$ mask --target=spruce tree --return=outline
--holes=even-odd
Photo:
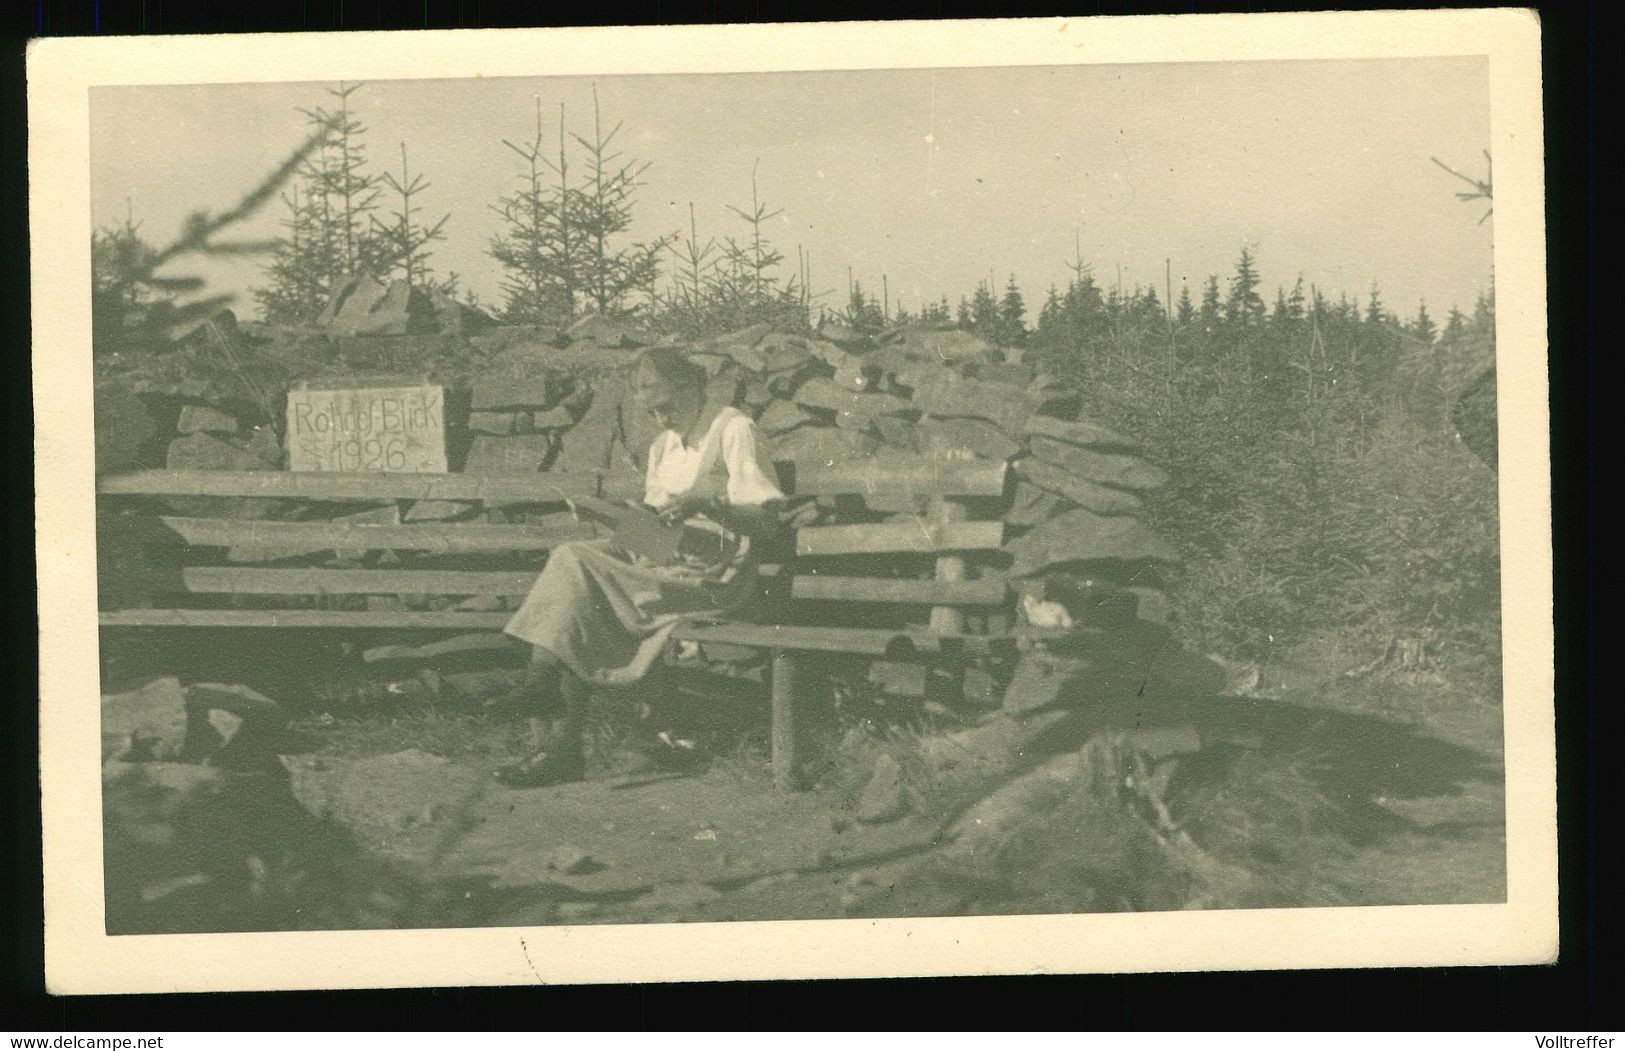
[[[1429,314],[1424,299],[1419,303],[1419,310],[1409,329],[1410,333],[1423,344],[1431,346],[1435,341],[1437,334],[1437,330],[1432,319]]]
[[[1191,299],[1188,285],[1182,285],[1178,301],[1176,317],[1178,326],[1182,329],[1188,329],[1195,319],[1195,308]]]
[[[970,309],[971,328],[979,336],[990,341],[997,341],[1000,329],[999,303],[994,297],[987,282],[979,282],[971,300]]]
[[[1462,340],[1467,332],[1467,317],[1453,304],[1447,316],[1446,324],[1439,341],[1446,344],[1455,344]]]
[[[1225,320],[1233,326],[1250,327],[1260,325],[1266,316],[1266,306],[1257,291],[1260,281],[1249,249],[1244,246],[1229,285],[1229,292],[1225,307]]]
[[[559,266],[573,265],[577,270],[564,278],[568,290],[581,290],[587,306],[604,317],[625,312],[627,295],[646,288],[654,281],[665,240],[621,246],[612,243],[631,226],[637,187],[650,164],[621,159],[623,154],[610,148],[623,125],[619,122],[605,134],[596,86],[593,90],[594,113],[593,138],[571,135],[585,153],[586,174],[578,190],[564,189],[560,195],[564,206],[555,216],[561,220]],[[562,142],[558,170],[562,185],[568,184]],[[580,248],[573,255],[562,250],[572,243]],[[563,111],[561,106],[561,133],[563,128]]]
[[[413,175],[410,170],[405,142],[400,144],[402,169],[399,179],[387,171],[381,178],[382,183],[399,197],[399,205],[388,223],[372,220],[375,239],[380,248],[378,253],[387,264],[386,275],[399,270],[409,289],[424,286],[432,270],[428,267],[429,245],[444,238],[443,229],[449,218],[449,213],[430,226],[424,226],[415,219],[421,208],[412,199],[430,187],[421,174]]]
[[[996,330],[996,342],[1009,346],[1015,346],[1025,341],[1027,334],[1025,323],[1025,305],[1013,274],[1010,274],[1005,292],[999,306]]]
[[[363,85],[342,83],[326,93],[336,101],[333,107],[301,108],[316,146],[302,156],[295,173],[296,181],[281,197],[288,214],[283,226],[287,232],[275,245],[265,272],[270,284],[253,292],[268,320],[301,323],[315,319],[345,280],[357,275],[389,268],[393,249],[377,237],[373,217],[379,195],[378,178],[367,171],[363,125],[352,109],[351,98]]]
[[[1216,333],[1221,317],[1221,303],[1217,275],[1209,275],[1204,286],[1199,314],[1200,321],[1204,333],[1210,337]]]
[[[527,169],[520,177],[520,187],[492,206],[506,223],[506,233],[491,239],[487,253],[503,267],[504,316],[510,323],[533,324],[558,322],[570,314],[563,300],[562,284],[552,266],[551,242],[557,224],[553,212],[559,206],[548,183],[542,105],[539,96],[536,101],[535,133],[531,140],[523,144],[504,139],[502,143],[524,161]]]

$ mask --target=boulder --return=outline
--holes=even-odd
[[[770,456],[776,460],[805,460],[830,464],[868,457],[879,448],[879,442],[867,432],[834,428],[802,427],[767,439],[765,443]]]
[[[920,422],[920,429],[925,440],[925,450],[941,455],[970,454],[990,460],[1006,460],[1016,454],[1020,445],[987,420],[972,418],[929,418]]]
[[[1018,480],[1013,487],[1010,507],[1000,517],[1009,525],[1020,527],[1034,526],[1069,508],[1073,505],[1061,497],[1024,480]]]
[[[817,332],[820,339],[833,343],[847,350],[860,350],[872,347],[874,341],[870,335],[841,322],[831,320],[827,320],[818,325]]]
[[[103,762],[176,762],[205,763],[237,769],[258,769],[274,763],[274,748],[287,719],[279,704],[246,686],[208,682],[183,688],[175,676],[159,678],[134,691],[103,696],[101,709]]]
[[[185,749],[187,726],[186,694],[178,679],[167,675],[132,691],[102,696],[101,703],[102,762],[178,760]]]
[[[758,324],[717,336],[700,344],[693,355],[695,360],[706,364],[709,371],[720,366],[721,360],[732,360],[750,372],[759,373],[769,371],[767,364],[768,350],[761,346],[761,341],[774,330],[770,324]],[[804,345],[800,350],[800,357],[804,359],[807,355]]]
[[[830,380],[814,379],[801,384],[793,396],[796,403],[804,407],[835,411],[838,418],[858,416],[866,420],[879,415],[912,416],[917,412],[907,400],[890,394],[856,392],[840,387]]]
[[[281,450],[274,433],[268,430],[252,432],[247,438],[227,438],[208,433],[198,432],[172,439],[166,456],[166,467],[178,470],[259,471],[280,469]],[[168,497],[165,504],[178,513],[204,517],[264,518],[275,512],[277,501],[270,499],[223,497]]]
[[[989,363],[997,360],[997,352],[993,345],[971,332],[957,328],[939,328],[920,326],[910,326],[897,330],[888,336],[886,345],[901,347],[906,354],[924,361],[949,365],[963,363]]]
[[[657,342],[656,336],[644,327],[633,321],[621,318],[609,318],[594,314],[578,319],[565,330],[564,336],[570,342],[586,341],[603,348],[629,350],[651,345]]]
[[[972,378],[1026,388],[1038,379],[1038,372],[1032,366],[999,362],[995,363],[975,364],[967,367],[966,374]]]
[[[474,305],[456,300],[440,288],[429,288],[427,292],[428,305],[433,316],[436,330],[441,333],[466,336],[495,326],[497,322],[491,315]]]
[[[1023,432],[1027,436],[1037,436],[1076,446],[1097,447],[1129,451],[1138,451],[1138,444],[1106,428],[1084,422],[1064,420],[1050,416],[1035,415],[1028,420]]]
[[[930,415],[944,417],[974,417],[988,420],[1009,435],[1019,435],[1030,416],[1042,406],[1040,402],[1005,384],[965,378],[947,368],[931,367],[922,369],[912,377],[913,399],[915,405]]]
[[[403,336],[411,332],[432,330],[434,323],[431,304],[423,291],[409,286],[404,280],[394,280],[387,285],[369,275],[361,275],[344,283],[318,319],[318,324],[332,335],[342,337],[370,337]]]
[[[126,385],[115,380],[96,383],[94,394],[94,424],[95,465],[98,473],[142,465],[145,447],[158,436],[158,426],[143,400]]]
[[[757,426],[762,434],[769,437],[784,433],[814,421],[815,417],[793,402],[786,400],[773,400],[756,419]]]
[[[1018,480],[1018,487],[1023,483],[1058,495],[1073,503],[1102,515],[1136,514],[1144,503],[1137,494],[1129,490],[1115,488],[1075,476],[1063,469],[1028,456],[1015,462],[1014,471]]]
[[[856,817],[860,822],[874,824],[885,823],[899,819],[909,811],[909,802],[902,769],[894,757],[882,752],[876,759],[871,775],[862,791],[858,801]]]
[[[1004,546],[1004,550],[1012,556],[1011,575],[1029,576],[1041,573],[1051,566],[1085,561],[1108,560],[1130,561],[1149,560],[1178,561],[1177,551],[1137,518],[1122,516],[1102,516],[1081,508],[1050,518]]]
[[[533,413],[531,417],[530,430],[537,432],[561,431],[573,426],[578,418],[568,405],[562,403],[547,410]]]
[[[270,453],[270,448],[265,439],[243,440],[225,439],[212,434],[198,432],[174,439],[170,444],[166,460],[167,467],[174,469],[245,471],[276,469],[279,464],[266,458]],[[269,440],[275,442],[274,433]]]
[[[475,411],[512,410],[536,411],[549,409],[560,403],[571,390],[571,379],[563,372],[534,360],[508,358],[500,363],[482,370],[475,376],[470,407]]]
[[[488,473],[508,473],[545,471],[553,461],[558,446],[551,434],[532,434],[506,437],[479,435],[474,438],[465,461],[464,472],[469,474]]]
[[[915,454],[924,453],[928,447],[928,442],[920,423],[895,416],[879,416],[872,419],[873,427],[886,447]]]
[[[1126,489],[1149,490],[1166,485],[1169,479],[1166,472],[1137,457],[1113,453],[1106,453],[1036,435],[1028,439],[1033,455],[1041,461],[1059,468],[1076,478]]]
[[[189,404],[182,407],[176,427],[177,432],[183,435],[201,432],[216,434],[233,435],[238,432],[240,425],[235,415],[209,405]]]
[[[591,378],[589,401],[574,426],[560,435],[559,453],[552,466],[556,470],[571,472],[587,472],[606,469],[610,463],[611,449],[620,425],[620,405],[627,392],[628,382],[624,371],[602,371]]]
[[[1073,688],[1090,668],[1088,662],[1078,658],[1061,656],[1034,649],[1022,652],[1004,696],[1003,708],[1011,714],[1023,714],[1054,706],[1075,698],[1069,696]]]

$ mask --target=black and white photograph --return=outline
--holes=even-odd
[[[1556,951],[1537,23],[1506,11],[784,27],[492,32],[88,42],[32,55],[37,140],[62,146],[61,183],[35,186],[35,275],[38,382],[67,396],[38,422],[47,922],[75,988],[209,988],[205,960],[276,954],[220,988],[589,980],[732,975],[748,958],[772,976],[1317,966],[1336,962],[1534,962]],[[180,943],[211,948],[160,979]],[[79,88],[42,102],[51,75]]]

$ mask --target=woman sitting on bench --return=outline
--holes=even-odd
[[[664,550],[652,560],[647,551],[661,548],[661,531],[646,520],[607,539],[565,543],[556,548],[529,594],[504,631],[534,647],[524,689],[529,702],[559,715],[535,754],[495,771],[498,780],[513,787],[533,787],[583,779],[585,766],[582,736],[592,685],[623,685],[643,678],[681,620],[725,614],[755,597],[757,579],[749,541],[777,523],[772,505],[784,499],[769,465],[760,457],[754,421],[735,407],[708,403],[706,371],[670,347],[646,351],[633,373],[632,391],[662,429],[649,451],[644,504],[670,526],[686,523],[675,556]],[[629,542],[639,533],[655,535],[651,543]]]

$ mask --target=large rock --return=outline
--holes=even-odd
[[[143,400],[122,382],[97,382],[94,393],[94,422],[95,466],[99,473],[141,465],[147,445],[158,435],[158,425]]]
[[[835,428],[815,427],[802,427],[765,440],[765,444],[772,459],[807,461],[835,464],[868,457],[879,448],[879,442],[867,432]]]
[[[1070,509],[1072,504],[1061,497],[1024,480],[1018,480],[1013,487],[1010,507],[1000,517],[1009,525],[1020,527],[1034,526],[1065,510]]]
[[[171,440],[165,463],[171,470],[260,471],[281,469],[281,449],[272,430],[257,430],[242,438],[227,438],[203,432],[193,433]],[[172,509],[182,514],[206,517],[214,516],[256,519],[268,517],[275,512],[277,501],[270,499],[223,497],[169,497],[164,502]]]
[[[458,301],[438,287],[427,290],[427,300],[437,331],[445,334],[468,335],[494,327],[497,323],[492,316],[476,306]]]
[[[571,379],[564,373],[533,359],[508,358],[499,363],[482,370],[475,377],[470,408],[475,411],[516,410],[536,411],[549,409],[560,403],[571,390]]]
[[[636,322],[622,318],[609,318],[596,315],[588,315],[571,324],[565,331],[564,336],[570,342],[586,341],[606,349],[632,350],[657,343],[657,337],[647,329]]]
[[[1039,460],[1061,469],[1074,477],[1107,485],[1136,490],[1150,490],[1166,485],[1169,479],[1166,472],[1137,457],[1098,451],[1036,435],[1029,439],[1031,450]]]
[[[972,418],[929,418],[919,423],[927,450],[940,455],[970,454],[990,460],[1004,460],[1014,456],[1019,449],[1019,444],[987,420]]]
[[[317,321],[333,336],[350,337],[403,336],[416,331],[432,331],[435,325],[432,306],[428,298],[421,290],[410,287],[404,280],[394,280],[387,285],[369,275],[361,275],[343,284]]]
[[[966,417],[986,419],[1011,436],[1019,435],[1030,417],[1042,407],[1042,401],[1029,396],[1023,390],[1001,383],[966,378],[945,367],[927,367],[913,376],[913,402],[929,415],[944,417]]]
[[[157,679],[134,691],[103,696],[101,709],[103,762],[177,762],[206,763],[238,769],[263,769],[274,763],[274,750],[287,720],[282,708],[273,701],[248,687],[235,684],[205,683],[183,688],[173,676]]]
[[[621,370],[599,372],[590,381],[591,400],[575,425],[561,435],[559,452],[552,469],[570,472],[588,472],[602,470],[609,466],[612,447],[620,427],[620,406],[628,391],[627,377]]]
[[[1115,488],[1075,476],[1062,468],[1029,457],[1018,460],[1014,466],[1015,474],[1020,481],[1058,495],[1073,503],[1099,514],[1108,515],[1136,514],[1144,503],[1137,494],[1129,490]]]
[[[817,334],[822,340],[830,342],[849,350],[862,350],[873,346],[873,339],[869,334],[837,321],[827,320],[818,325]]]
[[[776,332],[770,324],[758,324],[719,336],[700,345],[692,357],[706,364],[709,372],[714,372],[722,361],[731,361],[750,373],[759,374],[779,373],[800,368],[813,358],[806,339],[793,334]]]
[[[1178,561],[1177,551],[1137,518],[1122,516],[1100,516],[1083,508],[1063,513],[1047,520],[1003,547],[1013,558],[1010,571],[1015,577],[1039,574],[1051,566],[1083,561],[1111,560],[1126,561],[1151,560]]]
[[[240,430],[240,423],[236,416],[213,406],[198,404],[189,404],[182,407],[176,427],[176,432],[183,435],[201,432],[225,435],[234,435]]]
[[[172,469],[247,471],[277,469],[280,463],[268,459],[272,449],[263,438],[242,441],[225,439],[211,434],[199,432],[176,438],[171,442],[166,459],[167,466]],[[274,443],[274,434],[270,440]]]
[[[187,726],[186,694],[177,678],[168,676],[153,681],[133,691],[102,696],[101,701],[102,762],[116,761],[175,760],[180,758],[185,748]]]
[[[895,331],[887,336],[884,342],[887,347],[900,347],[907,354],[920,360],[948,365],[963,363],[988,363],[998,360],[998,352],[991,344],[969,331],[957,328],[941,328],[922,326],[910,326]]]
[[[1076,699],[1071,694],[1090,666],[1080,658],[1053,655],[1041,650],[1029,650],[1022,653],[1004,696],[1003,708],[1013,714],[1024,714]]]
[[[773,400],[757,418],[756,422],[761,434],[771,437],[784,433],[812,422],[816,418],[790,400]]]
[[[1024,433],[1029,436],[1037,436],[1076,446],[1108,448],[1127,451],[1137,451],[1140,445],[1108,429],[1094,424],[1059,419],[1051,416],[1033,416],[1027,422]]]
[[[490,473],[512,473],[545,471],[553,461],[557,448],[553,436],[548,434],[531,434],[505,437],[479,435],[474,438],[465,461],[464,472],[469,474]]]
[[[831,380],[815,379],[803,382],[793,395],[796,403],[805,407],[837,412],[837,419],[858,417],[864,420],[880,415],[911,416],[918,414],[915,409],[906,399],[883,393],[861,393],[838,386]]]

